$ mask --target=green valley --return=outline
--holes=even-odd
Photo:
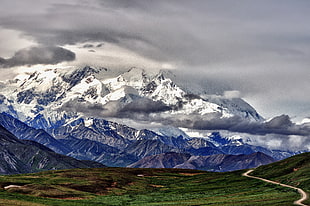
[[[298,193],[290,189],[268,184],[241,176],[242,171],[226,173],[215,173],[193,170],[169,169],[146,169],[124,168],[101,168],[99,169],[77,169],[57,171],[52,171],[30,174],[3,176],[0,177],[0,183],[1,187],[0,196],[0,205],[66,205],[70,206],[95,205],[241,205],[290,205],[293,201],[299,197]],[[4,187],[10,185],[17,185],[5,191]]]

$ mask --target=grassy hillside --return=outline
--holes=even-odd
[[[151,169],[129,168],[102,168],[100,169],[78,169],[44,172],[31,174],[4,176],[0,176],[0,205],[65,205],[69,206],[108,205],[219,205],[223,206],[268,205],[292,205],[292,202],[299,197],[299,194],[292,190],[274,185],[270,185],[260,181],[240,176],[243,171],[224,173],[215,173],[193,170],[169,169]],[[22,187],[17,188],[3,189],[7,185],[17,185]]]
[[[258,167],[251,175],[262,177],[268,179],[270,179],[294,186],[299,187],[306,191],[310,195],[310,152],[306,153],[303,153],[271,164]],[[309,200],[304,203],[310,204]]]

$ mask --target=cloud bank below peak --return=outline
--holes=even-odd
[[[266,146],[273,149],[283,149],[295,151],[302,150],[310,150],[310,123],[298,124],[294,123],[288,115],[281,115],[264,122],[256,122],[247,120],[238,116],[236,116],[225,118],[220,118],[220,113],[214,113],[203,115],[197,115],[193,114],[189,115],[181,114],[172,114],[169,112],[172,108],[165,106],[162,102],[158,101],[157,102],[147,99],[141,98],[143,99],[138,99],[127,105],[122,105],[119,101],[110,102],[106,105],[98,104],[91,104],[75,101],[67,102],[60,110],[71,111],[81,113],[87,116],[91,116],[97,118],[111,119],[114,121],[118,121],[126,123],[130,122],[130,125],[134,127],[138,125],[139,127],[146,128],[151,127],[148,129],[160,128],[164,126],[169,126],[181,128],[186,128],[191,130],[204,132],[221,131],[228,134],[228,136],[232,134],[238,134],[246,139],[249,138],[256,144],[262,146]]]
[[[138,98],[131,100],[133,101],[125,105],[120,101],[111,101],[105,105],[99,104],[92,104],[81,102],[74,100],[63,105],[61,109],[62,110],[77,112],[90,116],[102,118],[127,118],[138,121],[142,121],[159,123],[163,125],[169,125],[177,127],[201,130],[224,130],[228,131],[256,135],[266,135],[270,134],[281,135],[295,135],[307,137],[310,142],[310,125],[306,123],[304,124],[297,124],[292,122],[291,118],[287,115],[281,115],[264,122],[260,121],[251,121],[237,115],[230,117],[223,118],[220,113],[211,113],[202,115],[198,114],[174,114],[166,111],[172,111],[174,108],[167,106],[162,101],[156,101],[146,98]]]

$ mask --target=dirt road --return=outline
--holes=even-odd
[[[253,172],[255,170],[250,170],[246,172],[241,175],[247,177],[257,179],[270,183],[278,185],[285,187],[291,188],[296,190],[301,194],[301,198],[295,201],[294,202],[295,205],[305,206],[309,206],[308,205],[301,203],[309,198],[308,197],[308,196],[306,192],[299,188],[292,186],[284,184],[277,182],[262,178],[254,176],[249,175],[249,173]]]

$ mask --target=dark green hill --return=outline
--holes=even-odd
[[[297,155],[291,157],[268,165],[261,166],[254,170],[251,174],[252,175],[281,182],[282,183],[302,188],[304,190],[310,195],[310,152]],[[308,199],[308,205],[310,202]]]

